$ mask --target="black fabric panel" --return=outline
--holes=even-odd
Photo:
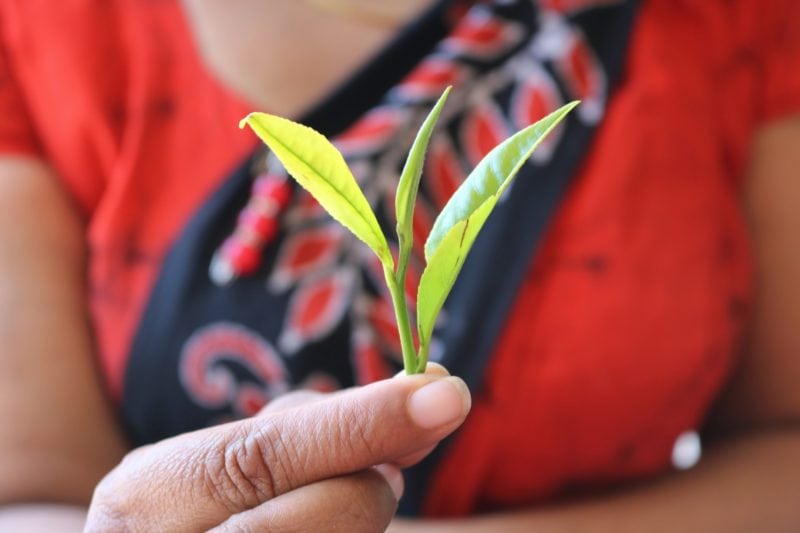
[[[228,408],[201,408],[184,393],[178,373],[180,352],[199,326],[222,320],[244,326],[269,339],[275,339],[281,330],[288,294],[264,291],[264,282],[276,259],[278,240],[265,249],[261,270],[224,288],[213,285],[206,272],[214,252],[234,228],[237,216],[250,196],[252,158],[242,163],[193,217],[166,258],[133,343],[126,374],[122,411],[133,444],[142,445],[230,418]],[[595,128],[582,123],[574,114],[566,122],[563,138],[551,160],[544,166],[525,165],[516,180],[513,191],[487,222],[444,309],[450,320],[436,335],[445,347],[441,360],[454,374],[463,377],[473,392],[480,392],[484,372],[516,294],[550,220],[567,189],[571,179],[589,149]],[[450,2],[442,0],[336,92],[310,110],[299,120],[330,136],[335,136],[380,102],[387,92],[440,43],[449,30],[446,18]],[[619,77],[636,5],[634,1],[605,9],[595,9],[575,17],[602,62],[611,84]],[[321,343],[306,347],[301,355],[282,358],[292,384],[300,384],[319,370],[336,377],[342,387],[354,384],[354,369],[349,357],[332,357],[331,353],[344,354],[351,352],[351,324],[347,318]],[[401,504],[402,514],[419,515],[434,468],[451,441],[445,442],[425,461],[406,473],[407,493]],[[527,25],[526,32],[533,36],[537,19],[534,2],[518,1],[493,3],[494,12]],[[238,381],[259,386],[259,380],[246,366],[227,362],[225,369]],[[526,45],[527,41],[496,61],[502,62]],[[500,93],[494,97],[504,106],[508,97]],[[449,127],[459,129],[458,118]],[[475,69],[490,68],[475,62]]]
[[[544,167],[525,166],[516,179],[513,192],[506,197],[507,205],[489,218],[480,233],[446,304],[445,309],[460,309],[458,320],[449,320],[441,338],[446,348],[441,361],[453,374],[463,377],[473,394],[479,394],[486,368],[503,325],[514,302],[520,285],[551,219],[578,168],[589,149],[595,130],[579,123],[574,113],[566,119],[565,142],[561,142],[550,164]],[[583,28],[603,63],[612,87],[621,75],[628,42],[638,3],[630,0],[624,7],[593,11],[582,19],[586,24]],[[407,495],[401,502],[399,514],[414,516],[421,514],[431,474],[457,434],[438,447],[426,460],[405,472]],[[470,353],[473,357],[462,357],[463,353]]]

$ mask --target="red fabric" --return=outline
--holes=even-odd
[[[800,111],[800,3],[793,0],[760,2],[653,1],[646,2],[637,22],[624,79],[610,107],[591,154],[554,222],[513,308],[481,393],[474,400],[472,413],[437,471],[425,510],[428,515],[460,515],[480,510],[520,506],[601,485],[647,476],[669,468],[672,447],[678,434],[697,427],[735,360],[737,344],[751,296],[750,261],[744,222],[738,206],[738,182],[743,174],[750,134],[763,121]]]
[[[190,214],[256,143],[253,136],[237,129],[238,120],[252,109],[221,88],[203,69],[178,1],[38,0],[0,0],[2,51],[0,67],[0,152],[38,153],[53,165],[88,222],[91,312],[104,374],[115,397],[119,397],[129,343],[166,249]]]
[[[800,110],[800,32],[790,26],[800,19],[800,4],[795,0],[738,1],[650,0],[639,17],[624,81],[612,104],[589,156],[523,286],[472,414],[437,472],[426,513],[450,515],[529,503],[556,496],[569,487],[584,487],[637,477],[666,469],[675,436],[697,425],[733,363],[738,335],[750,297],[749,252],[737,197],[751,131],[762,122]],[[114,395],[119,395],[128,345],[165,251],[186,219],[254,143],[253,136],[239,131],[235,122],[251,109],[215,83],[201,66],[177,0],[145,1],[73,0],[0,0],[0,152],[36,154],[49,160],[88,222],[91,310],[104,374]]]

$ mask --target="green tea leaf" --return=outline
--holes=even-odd
[[[442,241],[454,226],[465,220],[490,197],[500,197],[524,163],[528,160],[538,145],[579,102],[571,102],[517,133],[496,147],[484,157],[450,199],[437,218],[425,244],[426,261],[430,259]]]
[[[493,149],[478,165],[453,195],[437,218],[425,246],[427,264],[420,280],[417,303],[417,322],[421,354],[427,352],[436,318],[452,288],[473,243],[491,212],[514,177],[542,140],[579,102],[572,102],[532,125],[520,131]]]
[[[264,113],[251,113],[240,122],[240,128],[248,124],[278,158],[292,177],[311,194],[331,215],[371,248],[384,265],[394,268],[394,262],[384,235],[371,208],[341,154],[323,135],[308,127],[280,117]]]
[[[452,88],[448,86],[421,126],[412,146],[399,180],[395,198],[397,222],[397,232],[400,250],[398,271],[403,274],[409,259],[413,243],[413,233],[412,229],[414,208],[426,152],[433,130],[442,109]]]
[[[498,196],[490,196],[465,219],[456,223],[444,237],[428,261],[419,282],[417,302],[417,322],[420,346],[425,348],[429,345],[436,319],[460,272],[469,250],[482,227],[498,200]]]

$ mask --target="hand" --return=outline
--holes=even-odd
[[[439,520],[399,518],[394,518],[386,530],[386,533],[461,533],[479,531],[486,531],[490,529],[476,522],[474,517],[469,518],[451,520],[445,519]],[[493,528],[498,531],[507,531],[503,524],[498,528]]]
[[[403,376],[335,394],[310,403],[267,410],[259,417],[186,434],[132,451],[97,487],[89,511],[86,531],[195,531],[218,527],[219,531],[250,529],[309,531],[337,528],[348,531],[384,530],[394,514],[403,485],[399,469],[421,459],[442,439],[462,424],[471,404],[465,384],[456,378],[430,374],[415,376]]]

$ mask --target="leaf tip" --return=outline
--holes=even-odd
[[[250,120],[254,113],[250,113],[239,121],[238,125],[240,129],[244,129],[248,124]]]

